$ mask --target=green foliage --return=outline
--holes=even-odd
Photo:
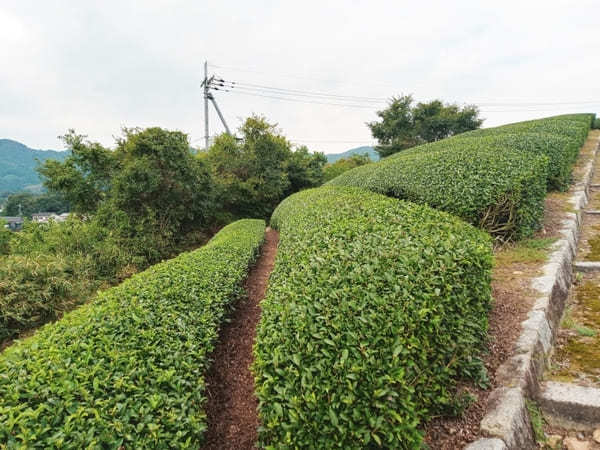
[[[117,282],[149,264],[147,260],[134,257],[122,240],[94,221],[83,221],[76,217],[70,217],[67,221],[60,223],[53,222],[48,224],[26,223],[21,233],[10,233],[6,258],[0,258],[0,340],[14,336],[23,331],[58,318],[65,312],[87,300],[98,287]]]
[[[526,399],[526,405],[534,433],[534,436],[537,443],[542,445],[547,442],[544,430],[544,422],[543,415],[538,405],[532,401]]]
[[[227,134],[218,136],[206,155],[200,153],[200,159],[206,160],[212,171],[215,184],[216,194],[221,212],[229,214],[234,217],[268,217],[279,202],[288,195],[301,189],[317,186],[322,183],[322,167],[327,161],[321,153],[310,154],[304,146],[293,152],[290,142],[277,130],[275,125],[268,123],[263,117],[253,116],[246,120],[239,130],[241,141]]]
[[[61,193],[69,201],[76,212],[93,214],[92,220],[108,230],[125,246],[134,258],[142,258],[152,263],[170,255],[177,244],[189,231],[206,227],[213,212],[211,175],[205,164],[190,153],[187,137],[184,133],[156,128],[142,129],[124,129],[115,151],[104,148],[99,144],[85,141],[84,136],[76,135],[72,130],[63,138],[71,150],[72,155],[63,162],[49,161],[40,168],[40,173],[45,176],[45,185],[52,191]]]
[[[330,182],[331,184],[356,186],[399,198],[425,204],[454,214],[502,239],[518,239],[529,236],[540,226],[543,216],[544,199],[547,187],[563,190],[568,187],[572,166],[589,130],[592,116],[588,114],[553,117],[508,125],[502,127],[472,131],[447,139],[406,150],[377,163],[348,171]]]
[[[548,189],[564,191],[568,189],[571,179],[571,171],[580,149],[587,137],[593,117],[591,113],[559,116],[511,124],[495,128],[478,130],[454,138],[458,140],[469,139],[479,139],[482,145],[500,150],[507,148],[539,154],[543,154],[549,157]]]
[[[369,156],[365,153],[364,155],[355,154],[347,158],[342,158],[337,160],[333,163],[330,163],[325,166],[323,170],[323,177],[325,182],[329,181],[347,171],[353,168],[368,164],[372,162]]]
[[[481,228],[502,239],[518,238],[530,235],[538,228],[542,220],[546,187],[547,157],[509,150],[501,152],[479,145],[477,139],[465,142],[449,139],[442,150],[409,151],[377,163],[351,170],[332,180],[329,184],[356,186],[394,197],[425,204],[456,215],[464,220]]]
[[[8,254],[10,250],[10,242],[12,238],[12,232],[8,229],[5,221],[0,217],[0,256]]]
[[[600,129],[600,118],[595,118],[593,122],[593,124],[592,128],[595,129]]]
[[[51,191],[61,193],[70,204],[75,212],[82,213],[94,212],[100,203],[105,199],[110,188],[110,181],[117,164],[113,152],[101,146],[101,144],[85,141],[85,136],[77,135],[74,130],[69,130],[67,134],[60,137],[70,150],[69,156],[63,161],[49,160],[37,169],[43,178],[45,187]]]
[[[76,295],[75,291],[79,284],[74,279],[73,269],[65,259],[51,255],[10,255],[0,259],[0,317],[0,341],[13,336],[20,331],[56,319],[64,312],[74,307]]]
[[[264,235],[264,222],[259,220],[243,220],[227,226],[204,247],[152,267],[116,287],[101,293],[95,301],[65,315],[63,319],[40,329],[36,335],[11,346],[0,355],[0,441],[10,448],[199,448],[206,427],[204,375],[210,363],[209,357],[216,341],[219,327],[232,303],[242,292],[242,284],[249,266],[255,258]]]
[[[326,163],[327,159],[323,153],[310,153],[306,146],[302,146],[291,153],[284,166],[289,182],[289,186],[284,195],[287,196],[304,189],[319,186],[324,182],[324,176],[323,167]]]
[[[31,214],[42,212],[51,212],[59,214],[69,211],[69,205],[61,194],[55,193],[34,194],[29,192],[22,192],[10,195],[7,199],[3,214],[6,216],[17,216],[22,215],[31,219]]]
[[[7,139],[0,139],[0,191],[5,191],[13,193],[26,189],[30,189],[40,184],[41,182],[35,169],[39,162],[43,162],[46,160],[53,159],[61,161],[68,156],[68,152],[34,150],[18,142]]]
[[[379,143],[376,150],[382,158],[406,149],[428,142],[433,142],[460,133],[479,128],[484,120],[478,118],[479,111],[475,105],[460,107],[454,104],[445,104],[438,100],[427,103],[419,103],[414,107],[412,95],[391,98],[388,108],[377,112],[381,122],[372,122],[367,124],[371,131],[374,138],[378,139]]]
[[[477,355],[484,346],[491,295],[490,288],[492,259],[491,240],[486,234],[448,214],[354,188],[326,186],[296,194],[283,201],[273,214],[271,225],[281,231],[281,237],[274,271],[271,275],[256,339],[254,370],[261,419],[260,444],[267,448],[418,448],[422,439],[418,427],[434,414],[458,410],[463,402],[454,395],[457,378],[484,378],[483,366]]]

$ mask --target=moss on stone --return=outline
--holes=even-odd
[[[600,334],[596,333],[582,333],[577,329],[591,330],[596,331],[600,330],[600,284],[598,280],[587,280],[578,285],[575,289],[574,302],[569,314],[570,318],[569,322],[574,324],[570,327],[579,332],[569,336],[565,345],[557,349],[557,359],[567,363],[553,373],[553,379],[568,381],[568,379],[579,378],[582,374],[596,377],[596,381],[600,381],[599,377],[600,373]]]

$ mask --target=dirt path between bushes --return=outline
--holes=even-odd
[[[259,425],[257,410],[258,402],[254,394],[254,381],[250,368],[253,358],[253,346],[258,322],[260,318],[260,302],[264,297],[276,255],[279,236],[277,231],[267,228],[265,239],[260,255],[250,272],[244,286],[248,297],[240,300],[227,323],[221,329],[218,342],[212,356],[213,364],[206,377],[207,393],[207,403],[206,407],[208,428],[205,434],[204,450],[254,449],[257,441],[257,429]]]

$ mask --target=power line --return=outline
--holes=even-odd
[[[372,102],[387,103],[389,99],[383,98],[358,96],[354,96],[335,94],[331,94],[320,92],[283,88],[236,81],[229,81],[221,79],[218,79],[214,81],[221,82],[221,86],[229,87],[232,89],[240,89],[238,88],[248,89],[272,91],[279,93],[284,93],[292,95],[304,95],[322,97],[329,97],[338,99],[342,99],[358,101]]]
[[[269,86],[220,79],[216,79],[212,85],[212,89],[244,95],[267,98],[284,101],[288,101],[300,103],[328,105],[356,108],[364,108],[371,109],[377,106],[377,103],[384,103],[385,100],[371,97],[347,96],[291,89],[277,88]],[[561,102],[495,103],[482,103],[477,105],[494,107],[505,106],[523,107],[525,108],[501,110],[494,109],[480,110],[483,113],[531,112],[538,112],[558,110],[549,108],[536,108],[532,109],[526,107],[545,106],[557,106],[600,105],[599,101],[585,101]],[[333,102],[321,101],[323,100],[334,100]]]
[[[463,104],[473,104],[485,107],[503,106],[508,107],[528,107],[556,105],[600,105],[600,101],[587,100],[577,101],[525,101],[527,102],[498,100],[494,101],[468,102]],[[298,90],[251,83],[239,82],[230,82],[239,85],[243,85],[247,87],[252,87],[281,92],[302,94],[351,99],[355,99],[358,101],[379,102],[383,103],[388,101],[388,99],[377,97],[365,97],[319,92]],[[276,76],[327,82],[331,82],[336,80],[285,74],[274,74],[271,72],[265,72],[252,69],[225,66],[210,64],[211,67],[220,69],[254,73],[271,76]],[[382,85],[381,83],[377,83],[370,80],[368,86]],[[397,86],[385,85],[390,87],[397,88]],[[506,111],[497,111],[501,113]],[[513,112],[512,110],[505,112]]]
[[[233,67],[229,66],[216,65],[212,63],[208,65],[213,68],[219,69],[228,70],[251,73],[262,75],[266,75],[270,77],[274,76],[304,80],[316,81],[328,83],[341,83],[341,80],[304,76],[293,74],[266,72],[253,69]],[[390,84],[378,83],[370,83],[370,84],[384,87],[388,88],[392,88],[396,89],[397,87]],[[358,84],[351,81],[342,81],[347,84],[358,85]]]
[[[265,89],[251,88],[243,86],[228,86],[218,85],[224,87],[216,87],[213,89],[225,92],[245,92],[256,93],[280,96],[284,96],[286,98],[299,98],[319,100],[329,100],[341,102],[360,102],[359,99],[331,97],[300,93],[291,93]],[[369,103],[375,106],[375,103]]]
[[[256,93],[245,92],[239,91],[230,91],[233,93],[250,96],[267,98],[285,101],[295,102],[299,103],[312,104],[329,105],[346,107],[355,108],[364,108],[373,109],[373,105],[361,105],[357,104],[337,103],[325,102],[313,101],[298,99],[294,98],[260,94]]]

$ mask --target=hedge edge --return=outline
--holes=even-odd
[[[492,448],[515,450],[525,448],[534,448],[536,444],[532,433],[526,399],[539,397],[542,379],[560,324],[569,290],[572,283],[572,265],[577,253],[577,245],[580,238],[584,209],[589,199],[589,190],[595,165],[595,159],[600,147],[599,140],[590,159],[586,164],[582,181],[572,187],[569,197],[566,201],[572,205],[574,212],[569,212],[560,231],[561,237],[556,243],[547,263],[543,267],[543,275],[533,279],[530,285],[539,295],[527,318],[521,325],[521,333],[518,339],[512,356],[499,367],[496,374],[499,385],[490,395],[486,414],[480,424],[482,434],[489,437],[480,439],[466,446],[466,450],[480,450]]]
[[[243,294],[242,283],[264,240],[265,221],[247,218],[226,226],[203,247],[151,267],[115,287],[100,293],[95,300],[67,314],[61,320],[41,327],[33,337],[17,342],[0,355],[0,441],[10,448],[167,448],[199,448],[206,427],[204,374],[211,363],[209,359],[218,336],[218,329],[233,301]]]

